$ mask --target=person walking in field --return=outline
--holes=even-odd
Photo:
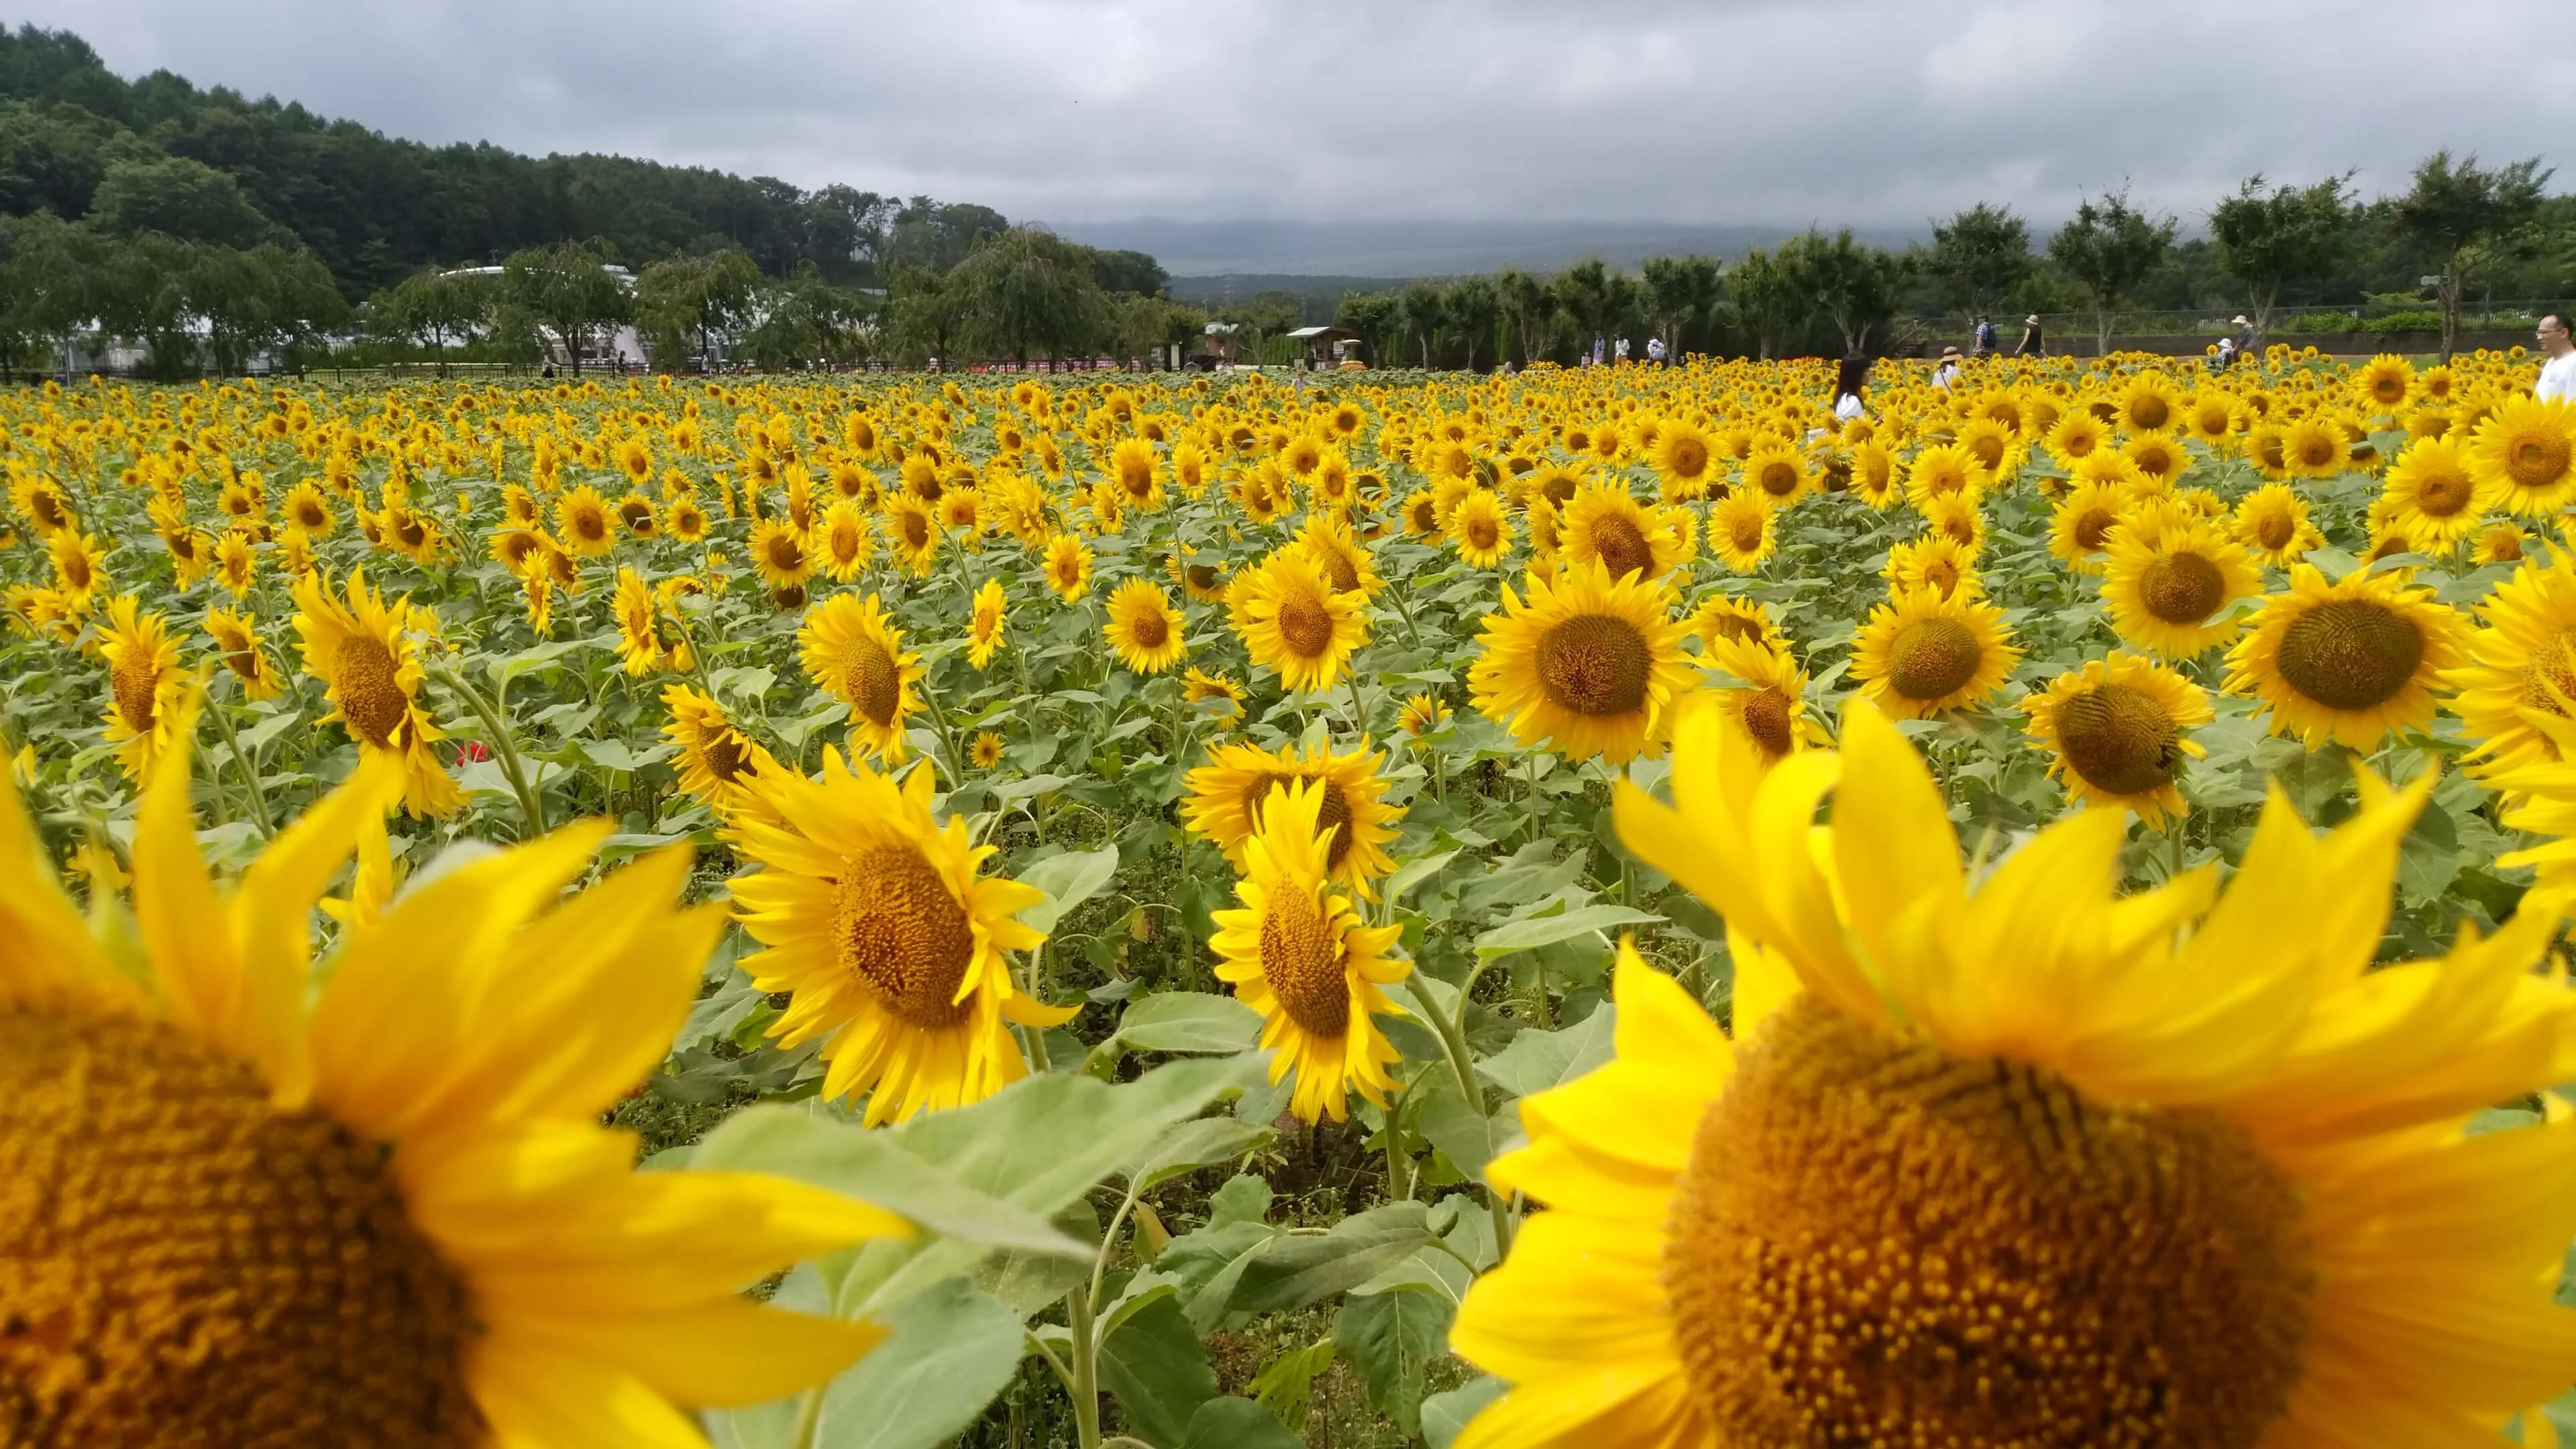
[[[1989,318],[1980,314],[1974,321],[1971,355],[1980,358],[1993,356],[1998,347],[1998,335]]]
[[[2040,317],[2036,314],[2028,314],[2025,319],[2025,330],[2013,355],[2017,357],[2029,357],[2036,358],[2044,356],[2044,338]]]
[[[2552,399],[2576,403],[2576,340],[2571,339],[2568,317],[2563,311],[2543,314],[2538,322],[2536,336],[2545,357],[2534,387],[2534,397],[2544,400]]]

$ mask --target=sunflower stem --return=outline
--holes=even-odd
[[[487,700],[453,668],[441,667],[437,672],[438,679],[463,700],[482,725],[486,741],[511,786],[522,811],[525,839],[534,840],[546,832],[541,796],[532,791],[510,729],[495,703]]]
[[[789,1441],[790,1449],[812,1449],[818,1430],[825,1389],[825,1385],[816,1385],[806,1390],[800,1398],[797,1417]]]
[[[208,713],[213,715],[237,768],[246,782],[254,821],[264,840],[273,838],[276,832],[261,778],[240,744],[227,707],[223,704],[210,702]]]
[[[1072,1381],[1071,1386],[1079,1449],[1099,1449],[1100,1439],[1097,1376],[1097,1348],[1093,1340],[1093,1311],[1090,1288],[1078,1288],[1067,1297]]]
[[[1432,1026],[1440,1042],[1464,1101],[1482,1113],[1484,1097],[1475,1075],[1471,1053],[1463,1033],[1462,1022],[1473,991],[1486,967],[1480,959],[1458,990],[1459,1009],[1454,1014],[1444,1009],[1428,986],[1415,989],[1410,994]],[[1486,1187],[1498,1256],[1508,1250],[1511,1238],[1511,1221],[1507,1194],[1488,1183]]]

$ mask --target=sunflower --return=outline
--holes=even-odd
[[[1613,1061],[1520,1105],[1529,1145],[1493,1162],[1488,1179],[1546,1205],[1459,1308],[1451,1347],[1513,1385],[1455,1440],[1455,1449],[1602,1443],[1689,1449],[1879,1443],[2211,1446],[2490,1443],[2498,1419],[2559,1392],[2576,1335],[2550,1298],[2576,1205],[2524,1185],[2570,1172],[2569,1121],[2468,1136],[2475,1114],[2555,1081],[2571,1003],[2564,985],[2528,971],[2551,926],[2534,913],[2441,959],[2372,970],[2404,835],[2433,778],[2400,793],[2370,781],[2353,820],[2318,839],[2276,797],[2227,889],[2206,871],[2127,900],[2115,895],[2125,820],[2110,810],[2068,816],[1970,885],[1939,786],[1894,729],[1865,707],[1847,723],[1841,751],[1768,772],[1704,716],[1683,723],[1671,809],[1622,784],[1615,815],[1624,842],[1721,913],[1736,944],[1731,1042],[1681,986],[1621,951]],[[1815,826],[1817,799],[1838,781],[1828,826]]]
[[[403,597],[389,606],[365,582],[362,570],[351,570],[343,596],[335,596],[327,578],[318,573],[298,580],[292,591],[298,611],[292,623],[301,637],[305,672],[324,683],[333,711],[317,723],[341,722],[359,746],[361,758],[386,757],[400,762],[403,772],[405,809],[415,817],[434,818],[455,814],[465,804],[463,794],[444,769],[431,745],[445,735],[431,722],[418,697],[425,676],[409,623],[421,614]]]
[[[1250,570],[1239,600],[1240,632],[1255,665],[1276,671],[1289,692],[1321,692],[1332,687],[1370,633],[1364,597],[1357,592],[1336,590],[1308,554],[1283,551]]]
[[[887,533],[897,558],[914,577],[927,577],[935,563],[942,535],[931,504],[909,493],[893,495],[887,500],[885,510]]]
[[[2559,512],[2576,494],[2576,404],[2523,396],[2502,401],[2474,432],[2468,461],[2480,483],[2495,487],[2498,504],[2518,517],[2542,518]]]
[[[802,589],[818,570],[821,561],[804,532],[785,516],[762,519],[752,529],[746,546],[755,569],[764,582],[774,590]]]
[[[47,540],[48,556],[56,578],[56,589],[75,614],[87,612],[92,599],[107,586],[104,565],[105,551],[95,538],[69,526],[51,533]]]
[[[1897,543],[1890,548],[1884,573],[1893,592],[1928,588],[1946,597],[1961,594],[1971,598],[1983,596],[1984,586],[1975,566],[1974,556],[1948,536],[1930,534],[1915,540]]]
[[[1773,554],[1776,544],[1774,508],[1761,493],[1740,489],[1717,501],[1708,511],[1709,548],[1728,568],[1738,573],[1753,573]]]
[[[1809,677],[1785,649],[1775,649],[1749,638],[1720,637],[1712,641],[1702,660],[1704,666],[1737,681],[1740,687],[1724,687],[1711,691],[1718,711],[1729,727],[1756,746],[1763,759],[1775,763],[1806,747],[1827,744],[1830,740],[1804,704]]]
[[[1451,719],[1451,710],[1445,702],[1427,693],[1418,693],[1406,699],[1399,712],[1399,728],[1410,740],[1419,741],[1445,727]]]
[[[2116,651],[2060,675],[2021,703],[2031,718],[2029,735],[2051,754],[2049,774],[2062,780],[2071,799],[2093,807],[2125,807],[2135,811],[2150,828],[2161,829],[2187,811],[2175,781],[2184,757],[2201,758],[2207,752],[2181,732],[2215,718],[2204,690],[2181,675],[2149,659]]]
[[[2495,485],[2481,486],[2473,475],[2464,446],[2449,438],[2426,438],[2409,443],[2387,475],[2379,502],[2387,521],[2404,534],[2415,548],[2428,553],[2445,553],[2476,528],[2484,509],[2500,500]]]
[[[611,607],[620,629],[619,653],[626,674],[640,676],[661,672],[687,672],[694,658],[687,642],[669,622],[653,590],[632,567],[620,567]]]
[[[2223,392],[2205,391],[2193,395],[2185,403],[2185,430],[2216,452],[2230,447],[2243,415],[2236,401]]]
[[[1873,510],[1883,510],[1893,506],[1903,496],[1896,483],[1894,454],[1885,444],[1874,440],[1856,442],[1851,450],[1851,491]]]
[[[2149,479],[2161,484],[2168,484],[2190,469],[2193,461],[2190,453],[2178,438],[2162,433],[2147,433],[2135,436],[2122,445],[2120,454]]]
[[[2323,542],[2321,532],[2309,520],[2308,503],[2287,483],[2268,483],[2256,489],[2237,503],[2231,525],[2238,539],[2253,556],[2266,565],[2283,566],[2295,562]]]
[[[1907,469],[1906,496],[1918,510],[1929,510],[1936,500],[1966,498],[1972,505],[1983,492],[1986,472],[1974,455],[1964,448],[1951,444],[1937,444],[1923,448]]]
[[[1678,643],[1686,626],[1670,617],[1671,591],[1633,572],[1614,579],[1606,565],[1573,561],[1555,581],[1529,576],[1527,603],[1506,584],[1503,614],[1485,616],[1469,684],[1477,706],[1526,746],[1550,739],[1557,751],[1576,761],[1599,757],[1618,765],[1645,751],[1658,752],[1674,703],[1693,687],[1693,672]]]
[[[968,640],[969,665],[980,671],[986,668],[1005,639],[1005,595],[999,578],[988,578],[973,595]]]
[[[1661,421],[1648,455],[1667,497],[1685,500],[1705,497],[1716,477],[1716,454],[1713,441],[1705,429],[1685,418],[1666,418]]]
[[[2171,431],[2183,425],[2184,419],[2180,391],[2161,372],[2150,370],[2137,375],[2117,400],[2117,419],[2121,425],[2133,434]]]
[[[2245,625],[2229,608],[2236,601],[2262,592],[2262,574],[2241,546],[2222,528],[2199,518],[2167,518],[2143,509],[2139,518],[2158,517],[2155,527],[2119,527],[2110,537],[2102,593],[2111,624],[2122,639],[2164,659],[2181,662],[2234,638]]]
[[[1987,530],[1985,517],[1976,499],[1966,494],[1935,495],[1922,510],[1925,519],[1935,534],[1950,539],[1966,550],[1972,557],[1982,553]]]
[[[1094,554],[1080,539],[1070,534],[1056,533],[1048,539],[1044,550],[1043,567],[1048,586],[1067,604],[1076,602],[1088,595],[1093,574]]]
[[[1214,912],[1216,975],[1234,986],[1236,998],[1265,1017],[1259,1045],[1271,1053],[1270,1081],[1296,1077],[1289,1110],[1302,1121],[1346,1120],[1352,1090],[1382,1109],[1396,1084],[1385,1069],[1400,1056],[1370,1018],[1399,1011],[1382,989],[1410,974],[1410,963],[1389,957],[1401,926],[1366,927],[1350,899],[1332,887],[1326,862],[1337,826],[1318,823],[1326,793],[1319,781],[1274,785],[1261,813],[1261,828],[1246,841],[1244,874],[1235,887],[1242,908]]]
[[[2292,420],[2280,433],[2280,449],[2282,468],[2290,477],[2331,478],[2345,471],[2349,461],[2349,445],[2343,430],[2328,418],[2313,415]]]
[[[1384,752],[1371,756],[1365,738],[1356,750],[1337,755],[1321,744],[1303,752],[1275,752],[1244,742],[1210,745],[1207,764],[1190,770],[1180,811],[1186,826],[1219,848],[1238,872],[1247,869],[1246,842],[1260,828],[1262,808],[1277,784],[1314,781],[1322,790],[1319,821],[1335,831],[1325,855],[1330,876],[1370,900],[1377,899],[1371,882],[1392,873],[1395,864],[1385,851],[1406,811],[1385,804]]]
[[[300,530],[309,536],[326,537],[336,529],[338,520],[321,489],[308,479],[298,483],[288,492],[281,506],[281,516],[286,525]]]
[[[1597,561],[1617,580],[1635,574],[1651,584],[1690,556],[1690,546],[1679,530],[1687,524],[1687,515],[1638,503],[1629,494],[1624,481],[1585,482],[1565,509],[1559,543],[1568,564],[1581,569]]]
[[[694,498],[684,496],[671,500],[664,511],[667,531],[673,539],[686,544],[698,544],[706,538],[709,531],[709,517]]]
[[[2078,408],[2067,411],[2047,433],[2046,443],[2051,455],[2061,466],[2070,465],[2100,449],[2108,439],[2108,427],[2088,410]]]
[[[2110,535],[2122,520],[2127,501],[2119,488],[2099,482],[2076,485],[2053,509],[2050,526],[2050,552],[2078,574],[2099,574],[2106,564]]]
[[[181,725],[181,701],[188,688],[188,676],[180,669],[179,650],[160,615],[142,612],[135,595],[120,595],[110,602],[107,621],[100,629],[100,656],[108,671],[110,703],[105,717],[107,742],[118,745],[117,757],[129,778],[139,782],[148,779],[156,760],[173,747],[174,731]]]
[[[558,532],[565,544],[578,556],[586,558],[602,556],[614,549],[619,536],[619,526],[614,513],[603,496],[594,488],[586,484],[575,487],[557,500],[555,512]]]
[[[12,477],[10,492],[13,505],[38,533],[49,538],[59,531],[77,528],[78,520],[76,511],[59,483],[41,474],[25,472]]]
[[[2492,520],[2483,525],[2472,548],[2472,561],[2479,565],[2520,562],[2524,558],[2529,536],[2521,526],[2506,520]]]
[[[1444,534],[1438,496],[1432,488],[1422,487],[1409,494],[1402,503],[1400,511],[1408,534],[1434,544],[1443,540]]]
[[[978,770],[991,771],[1000,765],[1004,755],[1005,741],[997,731],[985,730],[977,733],[969,744],[968,753],[969,762]]]
[[[640,435],[630,435],[618,443],[612,451],[614,465],[632,484],[640,486],[651,478],[654,462],[649,446]]]
[[[1183,701],[1202,715],[1222,724],[1230,723],[1243,713],[1246,697],[1243,687],[1226,674],[1210,675],[1194,665],[1187,669],[1183,684]]]
[[[1967,453],[1975,465],[1980,483],[2009,477],[2018,470],[2019,459],[2012,429],[2000,420],[1979,416],[1958,428],[1952,445]]]
[[[837,582],[853,582],[874,559],[876,538],[859,503],[845,498],[826,509],[810,541],[822,569]],[[675,537],[679,531],[675,520],[673,531]]]
[[[903,651],[902,636],[876,594],[836,593],[806,614],[797,637],[806,675],[818,687],[849,706],[849,735],[853,756],[899,764],[906,756],[905,720],[924,706],[915,688],[925,673],[917,655]]]
[[[1868,699],[1898,714],[1924,718],[1980,703],[2001,684],[2021,655],[2008,641],[1998,608],[1980,599],[1942,596],[1928,589],[1898,593],[1874,607],[1854,641],[1851,673]]]
[[[1789,647],[1786,639],[1767,607],[1751,600],[1713,592],[1689,616],[1688,628],[1701,642],[1704,656],[1722,639],[1745,639],[1776,651],[1784,651]]]
[[[1150,675],[1166,672],[1181,662],[1187,651],[1184,614],[1172,605],[1165,590],[1147,579],[1129,579],[1112,591],[1106,603],[1107,619],[1102,632],[1123,664],[1133,672]]]
[[[211,608],[204,615],[203,626],[209,638],[215,642],[220,659],[239,682],[244,699],[261,700],[277,696],[285,687],[260,642],[252,617],[219,608]]]
[[[328,1437],[377,1445],[699,1442],[694,1418],[675,1406],[764,1402],[829,1378],[881,1337],[881,1329],[770,1310],[739,1292],[760,1274],[908,1228],[880,1210],[777,1177],[712,1173],[635,1174],[633,1135],[601,1130],[599,1117],[669,1050],[722,924],[717,912],[673,907],[689,871],[689,851],[664,851],[559,901],[609,831],[603,821],[464,864],[392,902],[372,926],[343,926],[322,970],[308,962],[312,908],[362,832],[402,791],[401,770],[376,756],[290,828],[222,895],[195,846],[184,751],[156,768],[135,823],[134,911],[118,944],[95,942],[48,872],[15,791],[0,784],[1,1079],[19,1109],[2,1129],[14,1190],[0,1197],[11,1314],[52,1330],[15,1334],[0,1380],[0,1437],[17,1444],[288,1443]],[[152,986],[138,987],[122,963],[131,952]]]
[[[1336,591],[1359,593],[1365,599],[1374,598],[1386,585],[1376,570],[1369,550],[1359,541],[1347,520],[1335,511],[1309,512],[1289,548],[1307,554]]]
[[[2375,356],[2352,375],[2351,382],[2355,399],[2367,412],[2377,416],[2394,416],[2413,396],[2415,382],[2413,368],[2407,360],[2394,354],[2383,353]]]
[[[1756,447],[1742,464],[1743,491],[1759,496],[1775,507],[1786,507],[1802,496],[1815,490],[1815,481],[1797,450],[1786,443],[1767,443]]]
[[[2446,672],[2440,683],[2459,692],[2450,704],[2469,736],[2482,742],[2468,759],[2482,776],[2557,760],[2553,737],[2542,732],[2532,714],[2576,718],[2576,556],[2561,551],[2546,563],[2526,562],[2476,606],[2482,625],[2466,637],[2467,662]]]
[[[747,786],[751,778],[781,769],[771,754],[733,723],[716,700],[688,685],[676,683],[664,687],[661,696],[672,717],[663,727],[664,738],[677,750],[678,784],[683,791],[708,805],[722,820],[764,808]]]
[[[738,851],[762,868],[728,883],[739,921],[765,948],[740,962],[759,990],[793,994],[769,1032],[786,1048],[821,1039],[826,1099],[849,1100],[868,1093],[864,1120],[870,1126],[983,1100],[1027,1072],[1009,1023],[1043,1029],[1069,1020],[1076,1008],[1051,1009],[1014,988],[1005,952],[1035,949],[1046,936],[1014,918],[1045,897],[1034,887],[977,872],[996,847],[972,844],[964,819],[933,820],[933,772],[919,768],[901,785],[826,745],[819,780],[780,770],[750,776],[747,787],[766,809],[768,818],[740,817],[726,831]]]
[[[1472,489],[1452,513],[1446,531],[1463,561],[1480,569],[1498,568],[1511,547],[1514,532],[1499,497],[1492,490]]]
[[[2390,730],[2423,729],[2435,715],[2432,687],[2444,672],[2466,662],[2466,636],[2455,611],[2424,589],[2409,587],[2401,573],[2370,574],[2357,570],[2330,584],[2313,565],[2292,565],[2288,591],[2265,598],[2249,633],[2230,650],[2229,692],[2256,694],[2271,711],[2271,732],[2298,735],[2312,751],[2331,738],[2359,751],[2374,750]]]

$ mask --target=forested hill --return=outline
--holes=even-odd
[[[602,240],[629,263],[738,246],[773,276],[813,263],[833,284],[866,284],[898,262],[945,271],[981,237],[1006,229],[1004,216],[983,206],[889,197],[837,184],[809,192],[782,181],[603,155],[528,157],[487,144],[434,146],[389,137],[354,122],[323,118],[294,103],[199,87],[165,70],[125,81],[76,34],[27,26],[0,33],[0,213],[21,217],[44,209],[113,237],[144,231],[232,247],[301,242],[327,266],[353,302],[431,262],[483,261],[566,240]]]

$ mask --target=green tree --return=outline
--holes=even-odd
[[[1546,352],[1548,329],[1556,311],[1546,281],[1516,267],[1507,267],[1495,276],[1500,304],[1510,331],[1510,346],[1523,366]]]
[[[2260,173],[2244,179],[2236,193],[2220,201],[2210,214],[2210,233],[2221,269],[2245,287],[2249,311],[2258,339],[2268,333],[2283,285],[2324,276],[2338,266],[2354,247],[2360,215],[2349,189],[2351,172],[2303,187],[2268,187]]]
[[[949,276],[957,293],[962,342],[968,350],[996,357],[1014,357],[1024,365],[1035,351],[1054,357],[1089,348],[1105,331],[1109,312],[1108,299],[1094,277],[1086,250],[1040,228],[1025,225],[981,241]]]
[[[1683,329],[1714,313],[1723,299],[1720,264],[1713,258],[1703,256],[1665,257],[1646,258],[1640,266],[1646,308],[1656,336],[1663,340],[1667,356],[1678,362]]]
[[[1335,323],[1359,334],[1372,362],[1379,365],[1400,348],[1403,321],[1398,299],[1394,294],[1382,292],[1356,293],[1341,296],[1336,308]]]
[[[551,334],[564,347],[573,375],[580,374],[582,357],[598,330],[625,320],[632,306],[625,284],[606,270],[605,249],[568,241],[554,246],[529,248],[512,255],[504,265],[499,296],[503,306]]]
[[[2474,154],[2455,159],[2447,149],[2435,153],[2415,169],[2411,191],[2393,200],[2388,212],[2391,228],[2439,266],[2437,292],[2442,319],[2442,357],[2447,362],[2455,349],[2462,300],[2468,274],[2528,245],[2541,211],[2544,184],[2555,171],[2542,168],[2536,156],[2491,169],[2479,167]]]
[[[369,332],[381,338],[433,351],[440,377],[448,374],[448,349],[487,327],[493,318],[494,288],[490,277],[472,275],[432,264],[368,299],[364,315]]]
[[[1740,326],[1754,338],[1758,358],[1768,360],[1802,330],[1812,314],[1789,269],[1770,253],[1756,247],[1725,273],[1729,297]]]
[[[1546,284],[1556,310],[1574,331],[1577,352],[1586,351],[1594,337],[1606,337],[1616,330],[1620,300],[1611,272],[1598,257],[1582,259],[1553,275]]]
[[[349,311],[327,269],[310,252],[264,243],[249,250],[195,243],[189,247],[179,293],[187,313],[204,329],[206,361],[213,371],[228,376],[241,376],[261,353],[276,354],[309,342],[346,319]]]
[[[230,175],[184,156],[116,160],[107,166],[92,195],[90,221],[104,233],[119,237],[154,231],[180,239],[237,248],[255,245],[284,234],[265,216]]]
[[[2049,257],[2084,290],[2096,322],[2097,352],[2108,353],[2112,311],[2171,253],[2177,223],[2171,218],[2153,219],[2131,206],[2125,186],[2099,199],[2084,198],[2075,216],[2050,239]]]
[[[1444,290],[1443,309],[1453,336],[1463,344],[1465,367],[1472,372],[1477,367],[1480,343],[1499,340],[1498,333],[1502,315],[1498,289],[1491,277],[1469,276],[1452,281]],[[1486,353],[1488,363],[1492,362],[1492,354]]]
[[[1435,366],[1434,352],[1445,335],[1449,323],[1446,291],[1438,282],[1424,280],[1411,283],[1396,297],[1410,355],[1426,370]]]
[[[961,289],[954,285],[949,274],[929,268],[896,263],[888,275],[889,293],[886,311],[886,335],[892,351],[913,363],[936,357],[954,362],[954,341],[962,317]]]
[[[1992,315],[2031,274],[2036,264],[2026,223],[2009,209],[1981,202],[1933,225],[1933,243],[1921,259],[1926,273],[1939,284],[1945,301],[1965,319]]]
[[[125,270],[113,264],[112,255],[119,248],[86,227],[41,211],[9,226],[6,267],[0,267],[0,320],[13,340],[49,368],[54,357],[113,308],[109,292]]]
[[[674,257],[646,266],[636,279],[633,317],[655,367],[667,373],[689,355],[713,358],[715,336],[737,332],[748,326],[764,279],[755,261],[740,248],[727,247],[706,256]],[[827,278],[830,270],[815,264]]]
[[[1829,239],[1820,230],[1812,229],[1782,242],[1771,259],[1785,286],[1807,316],[1824,315],[1837,328],[1846,355],[1866,354],[1872,337],[1895,317],[1898,293],[1906,274],[1906,260],[1883,249],[1856,241],[1850,229],[1842,229]]]

